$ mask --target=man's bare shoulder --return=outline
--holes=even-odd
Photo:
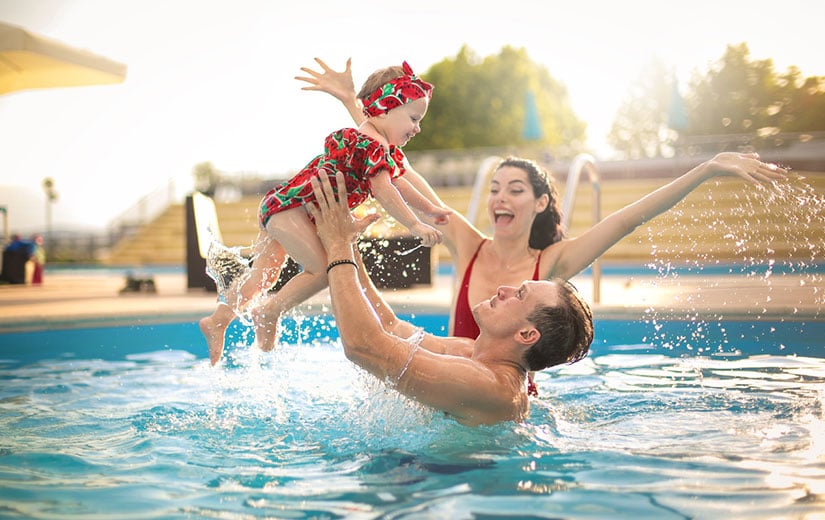
[[[412,355],[396,386],[397,390],[429,406],[447,413],[463,424],[471,425],[490,424],[506,420],[521,421],[527,416],[528,408],[524,378],[515,366],[509,363],[487,362],[459,353],[462,347],[474,342],[468,338],[448,338],[433,336],[427,346],[438,348],[437,352],[422,347]],[[442,352],[449,346],[452,352]]]
[[[469,338],[457,337],[443,337],[430,334],[426,334],[422,340],[420,346],[425,349],[434,353],[458,356],[463,357],[471,357],[473,352],[474,340]]]

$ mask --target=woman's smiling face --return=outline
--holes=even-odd
[[[488,199],[488,216],[493,226],[494,235],[501,233],[512,234],[529,233],[536,214],[543,210],[547,204],[547,196],[536,198],[527,173],[520,168],[512,166],[503,166],[495,172],[491,181]]]

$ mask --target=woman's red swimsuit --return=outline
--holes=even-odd
[[[486,237],[481,242],[470,261],[465,271],[456,301],[454,318],[453,335],[475,339],[479,336],[480,331],[470,308],[468,296],[470,278],[475,261],[481,248],[487,241]],[[538,396],[537,388],[532,378],[528,374],[528,395]],[[541,256],[541,251],[539,251],[534,270],[532,280],[539,280],[539,268]]]

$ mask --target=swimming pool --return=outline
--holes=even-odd
[[[211,369],[195,323],[55,330],[0,334],[0,516],[36,518],[342,518],[614,518],[807,517],[825,512],[825,362],[823,321],[598,321],[593,353],[583,362],[538,373],[540,397],[534,400],[528,422],[470,429],[397,396],[345,360],[329,316],[294,316],[288,328],[298,332],[272,354],[264,355],[245,346],[249,341],[244,327],[233,328],[225,363]],[[432,332],[443,333],[445,316],[418,315],[413,318]]]

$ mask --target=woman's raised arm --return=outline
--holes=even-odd
[[[784,179],[787,171],[775,165],[762,162],[755,153],[747,154],[724,152],[697,166],[676,179],[627,206],[613,213],[578,237],[563,241],[556,246],[556,259],[547,276],[556,276],[568,279],[583,270],[611,247],[638,227],[672,207],[705,181],[716,176],[739,176],[745,180],[760,186],[764,183]]]

